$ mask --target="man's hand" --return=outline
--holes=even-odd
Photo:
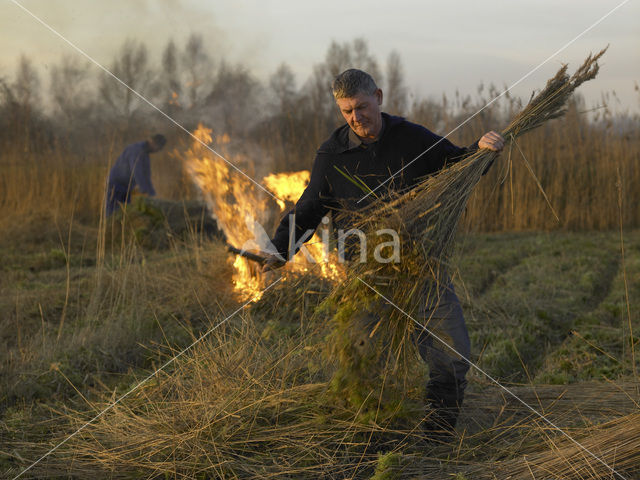
[[[262,268],[262,272],[266,272],[274,270],[280,268],[284,266],[286,262],[282,260],[280,256],[274,254],[263,252],[262,254],[266,260]]]
[[[501,135],[494,131],[491,131],[487,133],[479,140],[478,145],[480,149],[486,148],[496,152],[501,152],[504,147],[504,140]]]

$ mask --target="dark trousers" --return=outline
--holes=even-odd
[[[106,210],[106,215],[107,217],[111,215],[116,211],[123,205],[129,203],[130,199],[130,193],[127,188],[117,184],[109,183],[107,187]]]
[[[416,325],[416,340],[419,352],[429,367],[429,379],[427,383],[427,400],[433,408],[440,411],[444,427],[452,429],[455,425],[459,409],[462,403],[467,384],[466,375],[470,367],[469,363],[461,357],[470,358],[470,342],[460,303],[451,282],[437,292],[429,290],[429,284],[424,287],[425,300],[421,306],[417,319],[428,331]]]

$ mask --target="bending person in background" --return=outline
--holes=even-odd
[[[130,202],[131,193],[136,188],[142,193],[154,197],[156,193],[151,180],[150,154],[160,151],[166,143],[166,138],[159,133],[147,140],[128,145],[118,158],[109,173],[107,190],[106,207],[106,213],[107,217]]]

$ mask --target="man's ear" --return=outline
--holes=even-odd
[[[381,105],[383,100],[383,93],[381,89],[379,87],[374,93],[377,99],[378,105]]]

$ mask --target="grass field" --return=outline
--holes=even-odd
[[[614,478],[609,470],[476,370],[470,371],[470,385],[455,441],[448,445],[428,444],[415,426],[359,422],[357,413],[327,397],[327,384],[335,367],[325,354],[328,314],[316,308],[334,285],[311,274],[285,279],[248,306],[23,476],[29,478]],[[35,218],[2,234],[0,248],[2,259],[0,354],[0,468],[3,478],[11,478],[207,330],[241,306],[231,283],[231,257],[220,242],[202,242],[195,238],[175,242],[166,250],[148,250],[129,242],[103,244],[104,231],[82,224]],[[463,304],[472,340],[474,362],[628,479],[640,477],[638,342],[640,322],[640,231],[625,232],[623,244],[619,232],[466,234],[459,237],[453,280]]]

